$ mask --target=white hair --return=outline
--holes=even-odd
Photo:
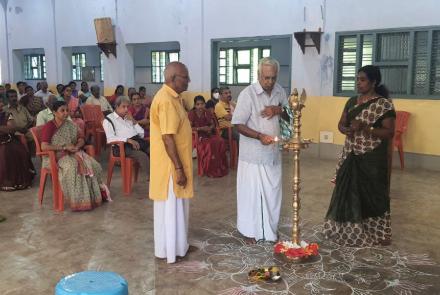
[[[261,59],[260,60],[258,66],[258,73],[261,73],[263,65],[264,66],[271,66],[276,67],[277,71],[278,74],[279,70],[279,67],[280,69],[279,63],[277,60],[271,57],[265,57]]]

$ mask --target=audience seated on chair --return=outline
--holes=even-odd
[[[55,95],[51,95],[48,99],[46,103],[46,108],[38,113],[36,119],[36,126],[40,126],[44,125],[55,118],[52,110],[54,102],[58,101],[57,97]],[[70,116],[69,118],[68,116],[68,120],[71,120]]]
[[[72,95],[72,88],[68,85],[72,85],[72,81],[71,83],[63,88],[62,94],[61,98],[66,102],[69,113],[69,116],[74,123],[79,127],[80,131],[84,134],[85,130],[85,124],[81,117],[81,114],[79,108],[79,99]]]
[[[144,104],[142,104],[139,93],[135,92],[131,93],[130,100],[131,100],[131,104],[128,110],[131,115],[138,124],[143,127],[144,131],[144,137],[147,138],[149,137],[149,113],[150,111],[148,107]]]
[[[130,100],[124,96],[119,96],[115,102],[115,111],[112,113],[106,116],[103,122],[103,127],[109,144],[116,142],[124,142],[125,155],[136,159],[144,170],[147,170],[147,157],[149,146],[148,142],[144,140],[144,130],[136,121],[128,111],[130,104]],[[111,153],[118,158],[120,153],[118,145],[113,145]]]
[[[149,108],[151,107],[151,105],[153,98],[150,96],[146,94],[146,87],[142,86],[140,87],[139,88],[139,92],[141,103],[145,105]]]
[[[29,130],[33,125],[34,119],[26,108],[18,103],[17,91],[13,90],[6,93],[8,101],[8,106],[3,108],[5,112],[11,114],[14,119],[14,125],[18,132],[24,134],[25,137],[28,144],[29,150],[31,150],[31,155],[33,150],[33,138],[31,133]]]
[[[78,98],[78,90],[77,92],[76,87],[77,85],[75,81],[71,81],[67,86],[69,86],[71,90],[71,95],[76,98]]]
[[[27,83],[22,81],[18,81],[16,84],[18,91],[18,101],[20,101],[22,97],[26,95],[25,89],[27,85]]]
[[[86,101],[86,104],[99,105],[101,108],[102,113],[103,111],[104,116],[109,114],[113,112],[113,108],[112,107],[105,97],[101,96],[100,93],[100,87],[96,85],[95,85],[91,87],[91,91],[92,95],[90,95]]]
[[[34,96],[39,97],[42,99],[44,104],[47,104],[47,102],[50,96],[54,94],[48,90],[48,85],[46,81],[41,81],[40,84],[41,89],[37,91],[34,95]]]
[[[22,105],[28,110],[30,114],[34,117],[41,111],[46,108],[41,97],[38,97],[34,95],[34,91],[32,87],[30,86],[26,86],[25,91],[26,91],[26,95],[21,98],[20,103]]]
[[[218,120],[220,129],[222,130],[221,136],[226,139],[228,139],[228,128],[232,128],[232,136],[234,140],[239,141],[239,136],[238,132],[235,127],[233,127],[231,123],[233,112],[234,112],[235,104],[232,100],[231,90],[227,87],[221,87],[219,91],[220,97],[219,102],[215,106],[215,114]]]
[[[14,125],[14,116],[3,110],[0,113],[0,189],[6,191],[25,189],[31,186],[35,173],[31,158],[27,148],[14,133],[18,130]],[[9,90],[7,96],[11,99],[17,101],[17,92],[14,90]]]
[[[108,191],[105,185],[102,181],[102,169],[99,163],[82,151],[85,142],[83,137],[76,124],[68,120],[69,113],[66,103],[62,101],[57,101],[53,105],[54,120],[51,121],[44,125],[41,136],[41,151],[55,151],[59,169],[58,170],[59,180],[63,194],[69,199],[71,210],[76,211],[90,210],[100,205],[102,201],[101,191]],[[48,157],[43,157],[42,167],[49,168],[50,165]]]
[[[228,171],[228,165],[226,155],[226,145],[224,140],[216,134],[213,115],[205,109],[205,101],[204,97],[199,95],[194,98],[194,108],[190,111],[188,115],[194,135],[195,145],[197,150],[198,168],[199,175],[206,175],[210,177],[221,177],[227,175]]]
[[[122,85],[118,85],[115,90],[114,94],[108,98],[109,103],[113,106],[111,107],[115,107],[115,103],[117,98],[121,96],[124,96],[124,86]]]
[[[219,101],[220,94],[219,93],[219,88],[216,87],[211,89],[211,97],[206,103],[206,109],[214,113],[214,110],[216,105]]]
[[[81,82],[81,89],[78,93],[78,99],[80,100],[80,104],[84,104],[87,100],[92,94],[89,90],[89,86],[87,82],[86,81],[82,81],[84,82]]]

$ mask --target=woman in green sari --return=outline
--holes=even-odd
[[[53,105],[54,120],[45,124],[42,130],[41,139],[42,142],[41,147],[43,151],[55,151],[58,159],[59,179],[64,196],[70,200],[70,206],[72,211],[81,211],[90,210],[100,205],[102,201],[101,190],[109,192],[101,180],[102,172],[101,165],[91,157],[81,150],[85,142],[77,126],[68,119],[69,113],[66,103],[63,101],[57,101]],[[43,167],[50,167],[49,161],[46,156],[43,160]]]
[[[381,75],[378,67],[369,65],[359,69],[357,77],[357,85],[359,96],[352,97],[347,101],[338,126],[340,132],[346,135],[346,139],[341,158],[338,164],[334,190],[324,225],[324,233],[326,237],[341,245],[346,246],[362,247],[376,245],[388,245],[391,241],[391,232],[389,186],[390,156],[389,149],[394,133],[395,110],[387,89],[381,82]]]

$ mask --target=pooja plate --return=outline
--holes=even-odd
[[[260,281],[269,282],[275,282],[280,280],[281,279],[280,268],[276,266],[271,266],[267,267],[263,267],[251,270],[248,273],[248,277],[251,282],[256,282]]]

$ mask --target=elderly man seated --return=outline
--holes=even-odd
[[[126,156],[137,159],[142,168],[147,168],[147,156],[149,147],[148,143],[144,140],[144,130],[137,122],[128,111],[130,104],[130,100],[124,96],[119,96],[115,102],[115,111],[112,113],[106,116],[103,122],[103,126],[107,139],[107,144],[116,141],[120,141],[125,142],[124,147]],[[118,146],[114,145],[112,151],[114,156],[119,156],[120,152]]]
[[[47,102],[50,96],[54,94],[48,90],[48,85],[46,81],[41,81],[40,84],[41,89],[37,91],[34,95],[34,96],[39,97],[43,100],[44,104],[47,104]]]
[[[113,112],[113,108],[112,107],[105,97],[101,96],[100,93],[100,87],[96,85],[95,85],[91,87],[91,92],[93,94],[89,96],[86,101],[85,104],[99,105],[101,107],[101,111],[106,115],[107,115]]]
[[[58,100],[56,96],[54,95],[50,95],[46,103],[46,109],[43,110],[38,113],[36,119],[36,126],[41,126],[54,119],[54,115],[52,109],[54,103]]]

